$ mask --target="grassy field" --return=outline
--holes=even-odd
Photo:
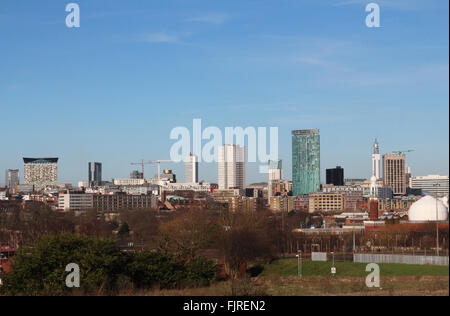
[[[398,277],[405,276],[449,276],[449,267],[445,266],[411,265],[401,264],[379,264],[380,268],[380,273],[382,277],[387,276],[394,276]],[[260,276],[265,277],[271,277],[275,276],[282,277],[297,276],[298,270],[297,259],[281,259],[273,262],[273,263],[264,265],[263,270]],[[367,264],[362,263],[344,262],[335,262],[336,272],[335,277],[365,277],[370,273],[365,271]],[[302,276],[331,276],[331,262],[322,262],[302,261]]]

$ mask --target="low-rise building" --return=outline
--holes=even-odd
[[[242,196],[246,195],[243,189],[218,189],[220,190],[216,190],[212,193],[212,197],[215,202],[222,203],[228,203],[230,198]]]
[[[93,208],[97,210],[104,210],[115,211],[123,209],[156,209],[157,205],[157,197],[153,195],[130,195],[119,193],[120,194],[104,195],[93,195]]]
[[[360,186],[345,186],[323,185],[323,192],[328,193],[332,193],[332,192],[346,195],[345,196],[345,206],[346,210],[351,210],[355,211],[360,210],[364,202],[363,193],[363,188]]]
[[[78,193],[72,194],[74,193],[66,193],[64,194],[60,194],[58,198],[58,209],[66,211],[75,210],[88,210],[93,208],[93,194]]]
[[[336,192],[320,192],[314,193],[309,194],[309,213],[319,212],[323,212],[344,211],[345,209],[345,194],[340,193]]]

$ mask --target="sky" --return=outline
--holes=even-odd
[[[0,170],[19,168],[23,182],[23,157],[59,157],[59,183],[74,183],[87,180],[88,161],[103,162],[103,180],[128,177],[134,167],[130,163],[142,160],[170,159],[169,151],[175,141],[170,139],[172,129],[179,126],[192,130],[193,119],[202,119],[203,127],[279,127],[279,158],[283,160],[283,177],[291,179],[291,130],[319,128],[321,136],[321,172],[338,165],[345,168],[345,178],[366,178],[370,176],[372,145],[375,138],[379,140],[381,153],[414,149],[406,158],[414,176],[432,174],[449,175],[449,2],[442,0],[374,0],[380,7],[381,28],[369,28],[365,25],[367,0],[131,0],[79,0],[81,19],[80,29],[65,26],[67,0],[1,0],[0,9],[0,145]],[[217,183],[217,164],[201,163],[199,173],[200,179]],[[259,173],[259,163],[247,165],[247,183],[266,181],[267,175]],[[181,181],[184,177],[184,164],[166,163],[161,167],[174,170]],[[156,166],[147,166],[147,176],[156,173]],[[0,184],[4,184],[4,172],[0,172]]]

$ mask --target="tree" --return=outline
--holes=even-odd
[[[87,293],[110,286],[113,282],[119,268],[117,265],[120,254],[114,240],[94,237],[78,236],[71,234],[63,234],[59,235],[47,235],[42,237],[30,247],[23,247],[15,257],[12,267],[12,272],[5,276],[5,286],[1,289],[8,295],[15,295],[19,294],[30,295],[62,295],[70,293],[71,289],[66,286],[66,278],[68,273],[65,271],[67,264],[76,263],[80,269],[81,291]]]
[[[130,230],[129,226],[127,222],[123,222],[118,232],[118,235],[122,237],[123,236],[128,236],[130,232]]]
[[[217,241],[219,249],[224,259],[226,271],[233,281],[236,279],[243,264],[245,266],[247,262],[259,259],[268,259],[272,258],[275,251],[273,235],[271,233],[271,225],[269,214],[263,211],[259,212],[241,212],[232,213],[230,212],[224,214],[222,221],[222,230]]]

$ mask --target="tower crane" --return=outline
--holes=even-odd
[[[142,174],[142,178],[145,179],[145,174],[144,176],[145,169],[145,165],[147,164],[151,164],[148,162],[144,162],[143,158],[141,162],[131,163],[131,165],[139,165],[141,166]]]
[[[153,161],[149,161],[148,164],[157,164],[158,170],[158,180],[160,180],[161,174],[161,163],[168,162],[174,162],[171,160],[157,160]]]
[[[142,171],[143,179],[145,179],[145,175],[144,173],[145,169],[145,165],[153,164],[157,164],[158,170],[158,180],[160,180],[161,168],[161,163],[168,162],[174,162],[171,160],[157,160],[144,162],[146,161],[143,160],[140,162],[131,163],[131,165],[137,165],[141,166]]]

